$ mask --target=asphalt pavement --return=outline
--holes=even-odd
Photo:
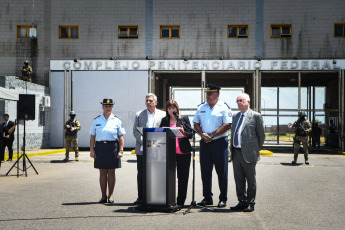
[[[305,229],[344,229],[345,221],[344,215],[345,207],[345,155],[310,154],[310,165],[300,164],[294,166],[290,164],[293,158],[293,154],[283,154],[275,153],[271,156],[262,156],[260,161],[257,165],[257,193],[255,211],[251,213],[231,212],[229,207],[237,204],[235,185],[233,177],[232,164],[229,162],[229,182],[228,200],[226,208],[221,209],[217,207],[219,192],[217,178],[214,170],[213,179],[214,211],[205,211],[195,208],[188,214],[184,215],[185,209],[172,213],[137,211],[132,202],[137,199],[136,178],[136,156],[126,152],[122,160],[122,168],[116,171],[115,204],[99,204],[98,201],[101,197],[98,180],[100,172],[93,168],[93,161],[89,156],[89,151],[80,153],[80,161],[76,162],[71,154],[71,161],[66,163],[62,161],[64,153],[31,156],[30,159],[38,174],[30,167],[26,178],[22,171],[18,178],[16,167],[6,177],[5,175],[15,162],[3,162],[0,171],[0,229],[131,229]],[[197,202],[202,200],[202,189],[198,153],[196,159],[196,182],[195,197]],[[192,199],[192,171],[191,171],[186,204],[190,203]],[[303,163],[303,154],[300,154],[298,163]]]

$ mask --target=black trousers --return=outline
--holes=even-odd
[[[178,185],[178,189],[177,204],[180,205],[184,205],[186,199],[188,184],[189,175],[191,158],[191,154],[189,153],[187,154],[176,154],[176,161],[177,173]]]
[[[136,155],[137,159],[137,184],[138,196],[138,200],[143,200],[143,169],[144,159],[143,155]]]
[[[9,154],[9,159],[12,159],[13,157],[13,150],[12,146],[13,146],[14,139],[10,139],[4,138],[3,145],[3,152],[5,152],[5,149],[7,146]]]
[[[203,196],[208,200],[213,200],[212,185],[212,177],[213,165],[215,169],[218,176],[218,181],[220,192],[219,200],[223,201],[227,201],[228,183],[228,142],[227,138],[219,138],[209,143],[205,143],[202,139],[200,145],[200,161],[201,173],[203,188]]]
[[[242,149],[234,148],[233,149],[232,157],[233,161],[233,165],[234,177],[236,185],[236,191],[239,203],[240,202],[252,204],[255,204],[256,190],[256,162],[252,163],[247,163],[244,159],[241,150]],[[246,184],[248,184],[247,189],[246,188]]]
[[[3,142],[4,141],[0,140],[0,162],[4,160],[4,153]]]

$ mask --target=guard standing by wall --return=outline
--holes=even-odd
[[[78,144],[77,133],[81,128],[80,122],[75,118],[76,116],[75,112],[73,111],[71,111],[69,115],[70,117],[70,119],[66,122],[64,127],[65,129],[65,136],[66,152],[66,156],[64,160],[62,161],[69,161],[69,153],[71,145],[72,142],[75,152],[75,160],[78,161],[79,161],[79,151]]]
[[[295,129],[294,146],[294,159],[291,164],[296,164],[300,147],[300,143],[302,142],[303,146],[305,162],[305,164],[309,165],[308,158],[308,136],[312,129],[311,124],[309,120],[305,119],[306,114],[303,112],[299,112],[298,114],[299,118],[298,120],[294,122],[293,127]]]
[[[32,75],[33,71],[31,66],[30,66],[28,61],[26,60],[24,63],[24,65],[21,69],[22,75],[22,79],[25,81],[32,82]]]
[[[14,121],[9,120],[9,114],[3,114],[3,116],[4,122],[2,123],[3,129],[3,152],[5,152],[5,149],[7,146],[9,154],[9,158],[8,161],[12,161],[13,155],[13,144],[15,137],[14,138],[15,125],[16,125]]]

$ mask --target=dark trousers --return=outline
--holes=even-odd
[[[220,193],[219,199],[223,201],[227,201],[228,177],[228,142],[227,138],[221,138],[208,143],[206,143],[203,141],[200,142],[200,160],[201,174],[203,186],[203,194],[204,198],[209,200],[213,198],[212,187],[212,178],[213,164],[215,167],[215,169],[218,176],[218,181],[219,185]]]
[[[0,162],[4,160],[4,153],[3,142],[4,141],[0,140]]]
[[[137,184],[138,196],[138,200],[143,200],[143,169],[144,159],[143,155],[136,155],[137,159]]]
[[[184,203],[186,199],[188,185],[189,173],[191,158],[191,154],[189,153],[187,154],[176,154],[176,161],[177,173],[178,185],[178,189],[177,204],[180,205],[184,205]]]
[[[13,146],[14,139],[10,139],[4,138],[3,145],[3,152],[5,152],[5,149],[7,146],[9,154],[9,159],[12,159],[13,157],[13,150],[12,146]]]
[[[240,202],[252,204],[255,204],[256,188],[256,162],[252,163],[248,163],[243,159],[243,155],[242,154],[241,149],[236,148],[232,148],[233,154],[232,152],[232,157],[234,176],[235,181],[236,185],[236,191],[239,203]],[[246,188],[246,182],[248,185],[247,191]]]

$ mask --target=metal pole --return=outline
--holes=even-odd
[[[301,72],[298,72],[298,109],[300,112],[301,108]]]
[[[206,98],[206,96],[204,92],[205,92],[206,82],[206,75],[205,71],[202,71],[201,74],[201,103],[205,102],[206,100],[205,96]]]
[[[343,88],[342,86],[343,82],[342,71],[339,71],[338,76],[339,76],[338,81],[338,117],[339,121],[338,130],[339,135],[338,136],[338,145],[339,149],[343,150],[343,121],[342,117],[343,113],[343,99],[344,95],[342,90]]]
[[[257,106],[258,110],[256,111],[261,112],[261,82],[262,76],[260,71],[258,69],[257,72],[258,70],[257,81],[257,91],[256,89],[257,95],[257,104],[258,102]]]
[[[279,87],[277,87],[277,143],[279,146],[279,110],[280,106],[279,101]]]
[[[342,99],[341,108],[341,115],[340,119],[341,129],[341,149],[343,153],[345,150],[345,146],[344,129],[344,123],[345,119],[344,114],[345,110],[344,106],[345,106],[344,98],[345,92],[345,72],[343,69],[341,72],[342,76],[341,85],[341,91],[340,98]]]

